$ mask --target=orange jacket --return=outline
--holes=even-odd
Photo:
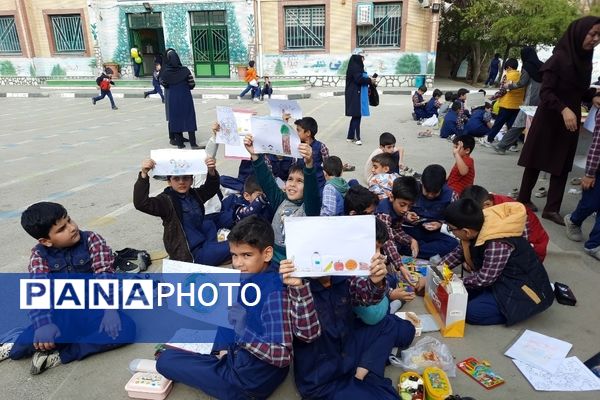
[[[250,66],[247,70],[244,80],[244,81],[248,83],[253,80],[257,80],[257,76],[256,69],[251,67]]]

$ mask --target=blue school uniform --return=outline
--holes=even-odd
[[[458,124],[458,116],[457,112],[453,110],[449,110],[444,119],[444,122],[440,131],[440,138],[446,138],[452,135],[460,136],[462,134],[462,130],[459,129]]]
[[[432,97],[427,103],[425,107],[425,118],[429,118],[433,116],[434,115],[438,116],[438,107],[436,107],[436,98]]]
[[[488,127],[487,123],[490,119],[486,115],[486,110],[481,108],[475,110],[465,125],[464,130],[464,134],[476,137],[480,137],[487,136],[492,128]]]
[[[156,370],[167,378],[199,389],[210,396],[220,399],[234,400],[251,399],[267,399],[285,379],[290,367],[280,368],[258,358],[242,347],[242,344],[232,341],[226,344],[217,340],[212,350],[216,351],[227,348],[228,353],[220,359],[213,355],[200,354],[179,350],[167,350],[161,353],[157,361]],[[250,277],[247,282],[253,282],[261,286],[261,295],[273,290],[283,290],[277,264],[271,263],[266,271]],[[253,322],[253,316],[260,316],[261,310],[259,305],[254,307],[249,315],[248,325],[259,331],[262,324]],[[219,332],[225,331],[219,338],[227,336],[234,339],[235,333],[230,329],[219,328]]]
[[[394,315],[388,315],[377,325],[366,325],[356,318],[352,310],[352,301],[350,293],[350,279],[346,277],[331,277],[331,285],[326,288],[316,279],[309,281],[321,328],[321,336],[313,343],[306,343],[296,339],[294,343],[294,374],[296,387],[304,399],[326,399],[341,398],[346,400],[358,398],[362,399],[397,399],[398,396],[390,380],[384,377],[385,365],[392,347],[407,348],[414,338],[414,327],[408,322],[400,319]],[[358,366],[367,368],[370,372],[364,381],[355,380],[354,375]]]
[[[324,176],[323,165],[323,158],[321,150],[324,145],[323,143],[315,139],[311,144],[312,152],[313,164],[315,171],[320,195],[322,196],[323,189],[326,183],[326,180]],[[296,164],[304,168],[305,164],[303,159],[297,159]]]
[[[413,106],[413,109],[417,120],[419,120],[427,118],[426,113],[425,107],[421,106],[417,107],[418,106]],[[416,95],[418,103],[423,103],[424,99],[422,95],[416,91],[413,96],[414,98]]]

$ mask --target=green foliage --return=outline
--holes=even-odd
[[[338,75],[345,75],[347,71],[349,60],[350,59],[347,59],[343,61],[340,67],[337,72]]]
[[[433,60],[430,60],[427,65],[427,68],[426,73],[429,75],[433,75],[435,72],[435,64]]]
[[[274,72],[275,75],[282,76],[285,74],[284,68],[282,63],[280,59],[278,57],[276,64]]]
[[[1,61],[0,64],[0,76],[15,76],[17,75],[16,70],[14,66],[11,61],[5,60],[7,61]]]
[[[419,74],[421,71],[421,64],[420,60],[418,56],[413,54],[405,54],[397,60],[396,69],[396,74]]]
[[[59,64],[55,64],[52,70],[50,75],[53,76],[66,76],[66,70],[62,68]]]

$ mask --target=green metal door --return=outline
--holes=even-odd
[[[228,42],[228,32],[225,23],[225,11],[221,10],[214,11],[191,12],[192,30],[192,43],[194,62],[194,72],[197,77],[230,77]]]

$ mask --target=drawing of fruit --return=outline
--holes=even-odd
[[[343,271],[344,269],[344,263],[341,261],[336,261],[334,264],[334,270],[337,271]]]
[[[347,263],[345,264],[346,268],[347,269],[351,271],[356,269],[358,266],[358,265],[357,261],[351,259],[345,262]]]
[[[326,266],[324,270],[324,272],[327,272],[331,270],[333,266],[333,261],[330,261]]]
[[[360,262],[359,265],[359,269],[362,270],[369,270],[370,267],[368,263],[364,262]]]

